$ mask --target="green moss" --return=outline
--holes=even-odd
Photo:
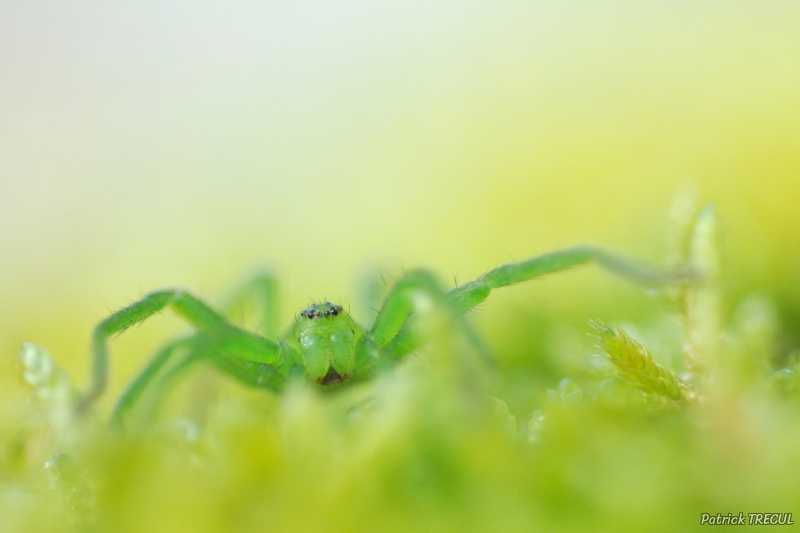
[[[698,212],[677,242],[679,261],[689,261],[705,274],[703,282],[672,291],[661,320],[632,321],[644,342],[636,342],[623,329],[592,323],[610,362],[600,366],[586,341],[563,343],[564,357],[592,362],[579,371],[566,364],[557,386],[553,377],[518,375],[508,380],[513,367],[481,365],[457,338],[439,338],[372,382],[325,394],[300,380],[280,394],[247,388],[225,376],[208,371],[187,379],[159,410],[148,412],[124,433],[106,429],[107,412],[91,412],[81,419],[73,416],[76,397],[69,377],[45,350],[26,344],[19,365],[31,389],[29,401],[9,406],[0,424],[0,527],[4,531],[203,531],[683,531],[699,526],[701,513],[792,512],[800,496],[800,419],[795,415],[799,390],[797,353],[779,339],[790,338],[776,306],[764,294],[743,300],[729,321],[720,316],[713,245],[713,212]],[[549,333],[518,328],[512,341],[537,353],[550,353]],[[680,376],[650,354],[647,345],[673,348],[685,371]],[[506,399],[527,390],[532,412],[510,411]],[[679,324],[680,342],[675,343],[662,324]],[[497,373],[504,379],[481,379]]]

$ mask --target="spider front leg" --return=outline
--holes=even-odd
[[[78,406],[80,411],[84,410],[104,391],[107,381],[108,356],[107,341],[109,337],[145,320],[162,309],[170,307],[198,330],[206,334],[206,338],[213,343],[216,350],[233,358],[274,366],[279,366],[284,355],[278,345],[264,338],[236,327],[200,300],[186,292],[181,290],[165,290],[149,294],[139,301],[115,313],[98,325],[94,331],[93,344],[92,384]],[[155,368],[153,375],[159,369]]]
[[[199,362],[210,362],[224,373],[247,385],[279,390],[283,384],[288,370],[228,356],[213,349],[214,342],[201,332],[169,342],[159,349],[140,373],[131,381],[115,404],[111,417],[111,426],[121,427],[126,416],[146,389],[155,389],[152,396],[160,396],[176,379]],[[279,312],[278,305],[278,281],[268,272],[261,272],[249,279],[232,293],[222,307],[226,310],[226,316],[242,315],[247,311],[255,311],[257,323],[256,332],[269,339],[276,339]],[[168,366],[168,362],[178,356],[178,361]],[[292,362],[295,358],[289,357],[287,362]]]
[[[378,314],[366,335],[371,340],[381,347],[386,347],[395,338],[411,315],[426,312],[437,311],[441,313],[452,313],[447,301],[445,294],[439,287],[432,274],[423,270],[416,270],[406,274],[398,280],[387,296]]]
[[[414,349],[406,349],[411,343],[415,347],[425,336],[431,337],[431,326],[463,334],[472,344],[482,350],[482,346],[470,328],[466,326],[446,294],[441,289],[432,274],[423,270],[415,270],[404,275],[393,287],[387,296],[375,320],[362,339],[360,353],[363,365],[387,363],[400,358]]]
[[[356,366],[366,370],[362,375],[373,375],[380,367],[389,365],[399,360],[423,342],[430,347],[427,358],[439,391],[449,389],[464,412],[477,413],[486,411],[485,394],[492,373],[487,373],[489,357],[480,339],[455,307],[430,273],[422,270],[415,270],[401,277],[390,291],[370,329],[365,333],[358,352],[360,356]]]
[[[693,269],[686,267],[674,269],[660,269],[641,264],[597,247],[582,246],[566,249],[531,258],[525,261],[508,263],[492,270],[475,280],[450,291],[445,296],[457,314],[462,314],[485,300],[492,290],[529,280],[584,264],[594,263],[617,275],[643,285],[653,286],[697,281],[698,275]],[[388,346],[391,353],[398,358],[410,353],[420,345],[420,338],[413,330],[414,318],[395,332]]]
[[[697,279],[696,272],[692,268],[660,269],[641,264],[597,247],[589,246],[581,246],[557,251],[519,262],[508,263],[488,272],[474,281],[465,284],[449,292],[447,296],[459,312],[463,313],[485,300],[493,289],[504,287],[583,264],[594,263],[617,275],[643,285],[653,286],[689,282]]]
[[[168,361],[173,358],[175,354],[182,350],[191,350],[196,337],[194,336],[176,339],[161,347],[145,367],[128,385],[115,404],[111,414],[110,425],[116,428],[122,427],[124,419],[145,390],[149,388]]]
[[[275,277],[267,272],[260,272],[248,280],[230,295],[226,303],[222,307],[225,311],[225,315],[232,320],[236,315],[253,306],[255,313],[256,323],[255,332],[268,339],[273,340],[278,339],[279,323],[279,314],[280,310],[278,298],[278,283]]]
[[[191,336],[175,340],[160,348],[148,364],[126,388],[115,404],[110,419],[110,425],[115,428],[123,427],[128,414],[147,389],[156,405],[174,383],[190,369],[201,363],[210,363],[223,373],[248,386],[269,389],[277,392],[282,389],[293,366],[294,357],[286,357],[280,366],[267,365],[229,356],[215,349],[214,342],[203,333],[197,333]],[[174,364],[167,367],[168,360],[178,358]]]

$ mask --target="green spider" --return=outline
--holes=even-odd
[[[223,372],[248,385],[280,391],[293,376],[303,375],[310,381],[324,387],[341,386],[372,378],[376,373],[412,352],[424,341],[426,317],[436,316],[453,324],[461,324],[460,316],[487,298],[492,289],[500,288],[579,265],[593,262],[616,274],[645,285],[688,282],[694,276],[689,268],[662,270],[642,265],[596,247],[582,246],[557,251],[519,262],[508,263],[448,292],[442,290],[431,273],[425,270],[414,270],[403,275],[390,290],[372,324],[366,328],[359,325],[341,305],[326,302],[313,304],[303,311],[284,335],[277,339],[276,281],[269,275],[256,276],[241,292],[240,297],[254,299],[267,323],[263,336],[240,328],[196,297],[183,290],[164,290],[153,292],[102,321],[94,330],[92,376],[89,389],[79,402],[79,410],[83,411],[101,395],[107,384],[108,339],[167,307],[188,321],[197,331],[190,336],[175,340],[163,346],[117,401],[112,414],[112,424],[118,425],[170,359],[180,352],[183,357],[173,369],[173,373],[200,361],[210,362]]]

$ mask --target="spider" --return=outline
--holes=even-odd
[[[86,410],[106,389],[108,362],[107,339],[169,307],[197,330],[190,336],[173,340],[161,348],[121,395],[112,412],[112,425],[118,425],[168,361],[180,353],[183,357],[173,369],[173,373],[198,361],[206,361],[246,385],[280,391],[293,376],[301,375],[322,387],[339,387],[374,377],[378,371],[412,352],[424,341],[426,317],[437,316],[455,324],[464,313],[485,300],[493,289],[504,287],[583,264],[595,263],[615,274],[645,285],[685,283],[693,277],[691,269],[685,267],[663,270],[643,265],[597,247],[581,246],[553,252],[518,262],[507,263],[447,292],[442,290],[431,272],[420,269],[405,273],[389,291],[375,319],[369,327],[360,326],[341,305],[329,302],[315,303],[302,311],[285,334],[278,339],[274,328],[263,336],[238,327],[198,298],[181,289],[161,290],[147,294],[140,300],[112,314],[95,328],[92,341],[92,370],[90,386],[79,402],[79,411]],[[277,284],[271,276],[262,274],[251,280],[243,289],[241,295],[255,300],[263,315],[276,317],[275,300]]]

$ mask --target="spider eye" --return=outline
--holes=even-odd
[[[338,314],[338,309],[335,307],[330,310],[330,314],[333,316],[337,316]]]

